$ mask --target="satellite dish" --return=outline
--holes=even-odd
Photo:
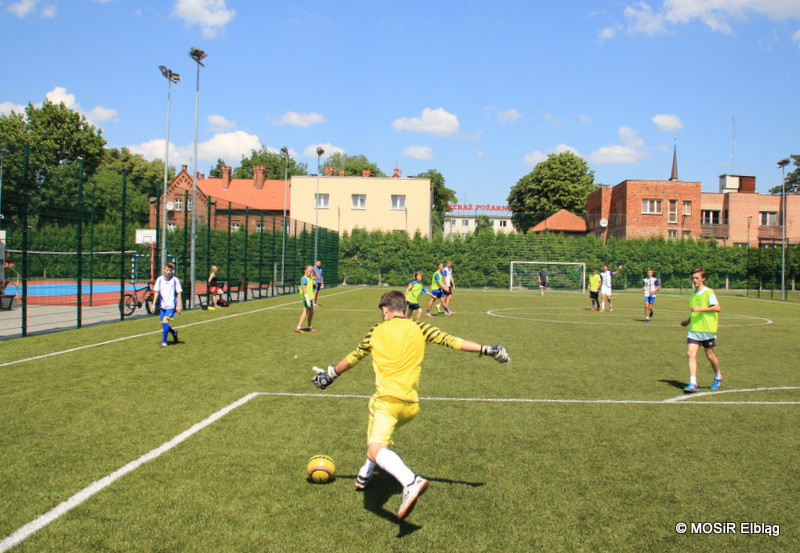
[[[608,226],[608,222],[606,218],[601,218],[599,222],[600,226],[600,227],[605,228]]]
[[[166,205],[167,210],[169,211],[173,211],[174,209],[174,202],[170,201],[168,201]]]

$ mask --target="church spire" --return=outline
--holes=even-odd
[[[671,175],[669,181],[678,181],[677,160],[677,145],[675,144],[674,146],[673,159]]]

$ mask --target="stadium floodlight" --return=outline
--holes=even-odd
[[[785,215],[786,209],[785,182],[785,168],[790,162],[790,158],[785,158],[777,162],[779,168],[782,170],[782,184],[781,207],[782,246],[781,251],[781,300],[786,300],[785,279],[785,252],[786,238],[785,233],[786,219]]]
[[[315,202],[315,229],[314,252],[314,258],[312,264],[316,262],[317,258],[318,244],[318,222],[319,200],[320,157],[324,154],[324,148],[317,146],[316,151],[318,157]]]
[[[171,85],[179,83],[181,79],[180,75],[172,71],[162,64],[159,68],[163,76],[168,79],[168,102],[167,121],[166,138],[164,162],[164,185],[162,199],[161,252],[161,263],[162,267],[167,263],[166,254],[167,207],[168,169],[170,122],[171,100]],[[156,227],[159,225],[156,220]]]
[[[287,207],[288,183],[288,168],[289,152],[288,147],[284,146],[280,150],[284,157],[285,161],[284,195],[283,216],[282,247],[281,270],[281,282],[282,290],[285,286],[285,255],[286,237],[287,225],[286,221]]]
[[[193,46],[189,53],[190,57],[197,63],[196,86],[195,123],[193,159],[193,183],[192,196],[191,239],[190,266],[190,308],[194,308],[195,304],[195,295],[194,291],[195,285],[196,253],[196,237],[197,175],[198,129],[199,101],[199,90],[200,66],[204,66],[201,61],[208,56],[205,52]]]
[[[586,289],[586,264],[582,262],[523,261],[511,261],[509,270],[510,280],[509,291],[530,289],[538,291],[539,287],[538,273],[541,268],[545,268],[549,271],[548,276],[548,287],[558,289],[582,292]]]

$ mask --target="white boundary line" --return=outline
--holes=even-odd
[[[94,482],[54,508],[22,526],[0,542],[0,553],[5,552],[19,544],[35,533],[82,504],[93,496],[123,477],[174,448],[192,436],[256,397],[262,396],[304,398],[353,399],[369,399],[369,395],[312,393],[264,392],[252,392],[216,412],[163,444],[101,479]],[[594,400],[527,398],[469,398],[447,397],[422,397],[421,401],[483,402],[494,403],[556,403],[579,404],[668,404],[673,405],[685,399],[693,398],[722,393],[734,393],[777,390],[798,390],[800,387],[776,387],[708,392],[686,396],[679,396],[665,400]],[[800,405],[800,401],[794,402],[752,402],[704,401],[688,403],[694,405],[740,405],[744,404],[773,405]]]
[[[151,335],[156,334],[160,334],[163,330],[157,330],[144,333],[122,337],[111,340],[86,345],[27,358],[20,359],[3,363],[0,363],[0,367],[8,366],[65,354],[119,342]],[[297,303],[301,300],[297,300],[292,302],[261,308],[250,311],[243,312],[201,320],[191,323],[183,324],[178,328],[185,328],[219,321],[236,317],[258,313],[263,311],[283,308]],[[364,288],[363,287],[327,294],[325,297],[354,292]]]

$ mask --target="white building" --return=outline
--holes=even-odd
[[[450,204],[445,215],[444,229],[443,233],[445,237],[460,236],[465,239],[469,234],[474,234],[479,216],[487,215],[490,224],[495,233],[511,233],[515,232],[511,219],[512,214],[507,205],[499,205],[483,204],[479,205],[467,204]]]

